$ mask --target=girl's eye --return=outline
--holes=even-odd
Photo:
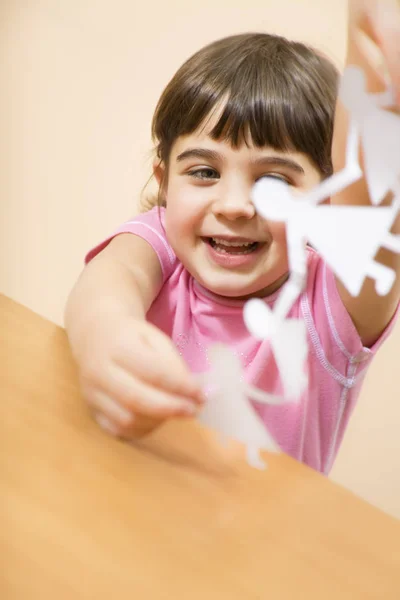
[[[218,172],[211,168],[203,168],[199,169],[193,170],[189,172],[189,175],[197,179],[204,180],[216,179],[220,178]]]
[[[291,185],[291,182],[285,176],[278,174],[272,173],[268,173],[259,178],[259,179],[268,178],[275,179],[283,182],[287,184],[287,185]]]

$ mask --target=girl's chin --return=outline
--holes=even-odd
[[[253,298],[260,298],[267,297],[271,295],[281,288],[283,284],[287,281],[289,275],[286,273],[271,282],[262,282],[262,283],[244,286],[239,284],[234,286],[234,282],[229,282],[229,285],[224,285],[222,281],[214,282],[202,280],[196,278],[200,285],[211,293],[222,298],[233,300],[244,301]]]
[[[220,285],[212,285],[211,283],[204,281],[197,281],[201,286],[209,292],[224,299],[244,301],[254,297],[262,297],[270,295],[269,286],[265,288],[258,286],[252,286],[244,287],[236,286],[236,287]]]

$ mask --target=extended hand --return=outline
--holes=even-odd
[[[170,417],[195,415],[202,401],[201,390],[171,341],[165,334],[152,325],[144,321],[124,317],[106,325],[100,323],[89,333],[85,351],[81,353],[78,362],[80,368],[82,391],[98,423],[112,434],[127,439],[137,438],[149,432]]]
[[[349,63],[353,62],[362,66],[367,73],[373,71],[377,80],[381,80],[382,88],[385,87],[385,71],[389,76],[394,89],[396,105],[400,107],[400,0],[349,0]],[[380,52],[374,51],[372,41]]]

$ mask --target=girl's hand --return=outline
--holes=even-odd
[[[349,0],[349,36],[348,63],[356,64],[362,67],[372,83],[370,91],[380,91],[387,87],[387,75],[389,77],[394,89],[396,105],[400,107],[400,0]]]
[[[194,416],[202,403],[202,393],[170,339],[162,332],[146,321],[129,318],[125,316],[106,324],[97,322],[87,334],[88,342],[78,358],[83,393],[98,423],[111,434],[126,439],[134,439],[148,433],[167,419],[171,417]]]

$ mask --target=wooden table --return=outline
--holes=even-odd
[[[197,424],[187,420],[168,424],[137,448],[106,436],[91,420],[80,397],[77,382],[64,331],[8,299],[0,295],[0,441],[0,599],[5,600],[74,600],[87,599],[194,600],[330,600],[400,600],[400,523],[284,455],[268,456],[269,468],[265,473],[249,469],[242,458],[221,449],[212,435]]]

